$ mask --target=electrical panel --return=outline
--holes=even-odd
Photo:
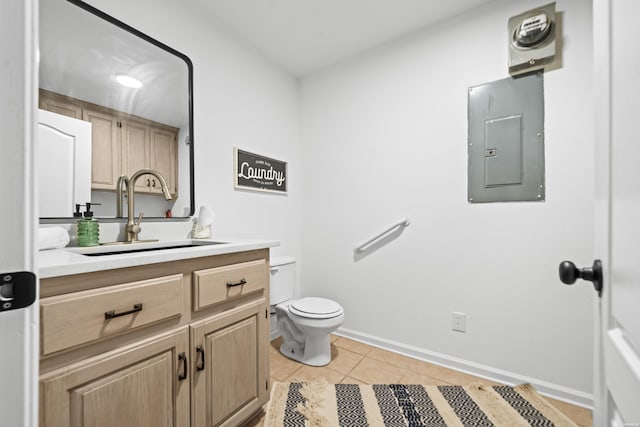
[[[519,201],[541,201],[545,198],[544,175],[544,115],[543,72],[539,72],[514,78],[509,78],[469,88],[468,93],[468,201],[473,203]]]

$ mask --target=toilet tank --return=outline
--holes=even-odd
[[[295,264],[296,260],[294,257],[284,256],[282,257],[274,257],[270,258],[270,305],[275,305],[286,301],[293,298],[295,285]]]

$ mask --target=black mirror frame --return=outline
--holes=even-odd
[[[182,217],[172,218],[175,220],[185,220],[189,217],[193,216],[195,211],[195,189],[194,166],[194,137],[193,114],[193,64],[187,56],[115,18],[81,0],[67,0],[67,1],[108,22],[180,58],[186,63],[188,70],[188,100],[189,128],[188,132],[189,144],[189,157],[190,211],[187,217]],[[123,221],[121,218],[100,218],[101,222],[106,219],[109,223],[114,220],[117,222]],[[151,217],[145,219],[149,220],[158,219],[169,219],[171,218]],[[41,219],[50,220],[53,218],[41,218]]]

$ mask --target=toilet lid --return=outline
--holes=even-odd
[[[343,313],[343,308],[336,302],[328,299],[315,297],[307,297],[292,302],[289,307],[290,312],[301,317],[310,318],[331,318],[339,316]]]

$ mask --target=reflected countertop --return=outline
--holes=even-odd
[[[227,243],[197,245],[190,247],[183,247],[176,249],[156,249],[151,251],[133,252],[100,256],[88,256],[79,252],[82,248],[74,247],[39,251],[37,256],[38,272],[40,279],[122,268],[217,255],[269,248],[279,246],[279,241],[271,240],[254,240],[218,239]],[[161,242],[169,246],[178,246],[190,241],[181,240]],[[116,246],[109,246],[115,250],[126,250],[123,244]],[[106,247],[100,245],[101,249]]]

